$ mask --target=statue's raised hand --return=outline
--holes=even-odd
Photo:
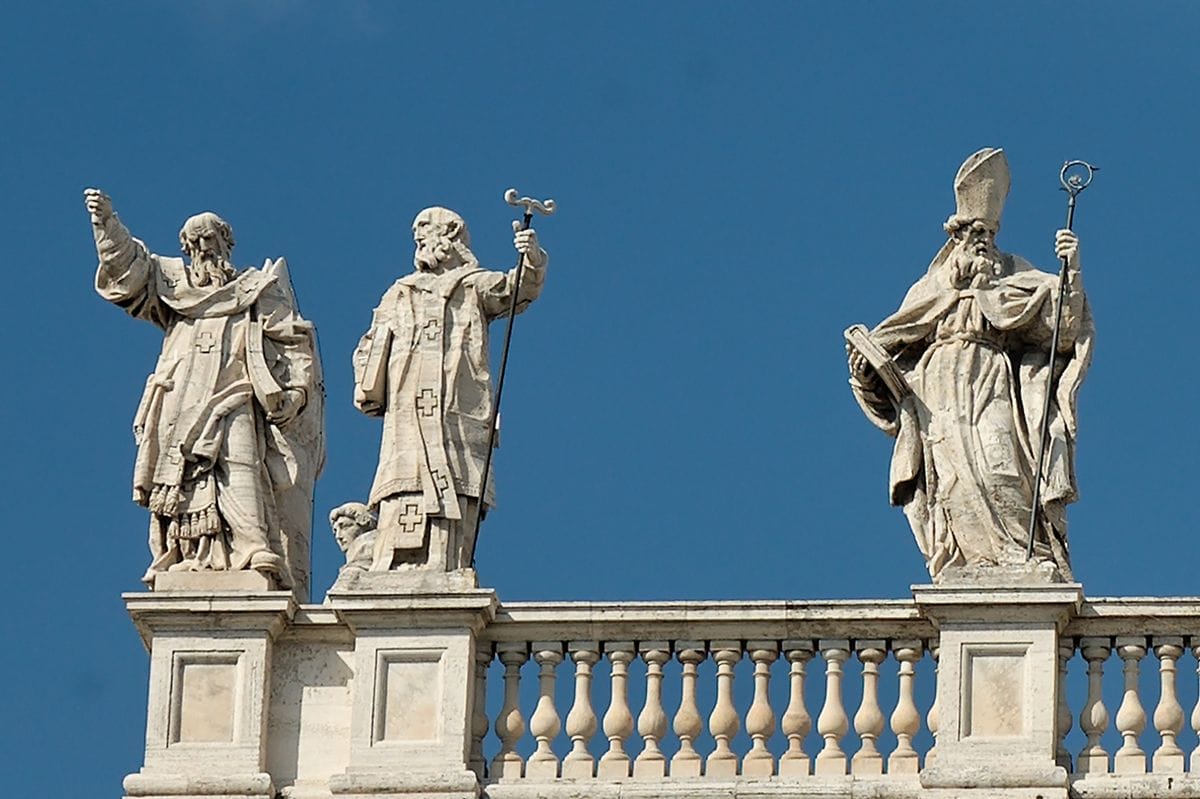
[[[1060,260],[1066,260],[1069,270],[1079,270],[1079,245],[1078,238],[1074,232],[1068,229],[1062,229],[1056,232],[1055,241],[1056,254]]]
[[[532,228],[522,229],[520,223],[514,220],[513,224],[514,236],[514,246],[518,253],[524,256],[527,264],[533,267],[541,267],[544,263],[544,254],[539,245],[536,233]]]
[[[88,188],[84,190],[85,206],[91,217],[92,224],[96,226],[102,226],[113,216],[112,199],[100,189]]]

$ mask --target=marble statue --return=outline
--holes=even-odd
[[[1071,579],[1065,506],[1078,497],[1074,461],[1077,429],[1076,396],[1090,361],[1094,330],[1081,279],[1077,236],[1067,229],[1056,232],[1055,253],[1067,262],[1068,280],[1052,394],[1046,466],[1032,562],[1025,564],[1042,411],[1047,387],[1047,364],[1055,316],[1058,276],[1037,270],[1023,258],[997,250],[995,240],[1011,177],[1003,150],[986,148],[968,157],[953,182],[958,208],[945,224],[948,239],[923,275],[911,288],[898,310],[872,330],[862,346],[848,345],[851,389],[867,418],[895,440],[889,480],[891,503],[902,505],[933,579],[1026,568],[1046,579]],[[883,362],[868,357],[876,347]]]
[[[379,464],[369,496],[369,506],[378,513],[378,535],[372,572],[410,569],[445,572],[468,569],[473,561],[476,514],[494,506],[494,486],[481,484],[493,406],[488,357],[488,324],[508,313],[518,270],[500,272],[483,269],[471,250],[467,225],[461,216],[446,208],[432,207],[418,213],[412,227],[416,248],[413,271],[389,287],[374,312],[372,323],[354,352],[355,406],[368,415],[384,417]],[[548,258],[532,229],[518,230],[515,222],[514,247],[524,257],[516,311],[522,312],[541,293]]]
[[[235,238],[228,223],[209,211],[187,219],[178,238],[190,261],[151,253],[143,242],[133,237],[113,211],[110,198],[98,189],[85,191],[99,262],[94,285],[100,296],[164,331],[161,354],[148,380],[133,423],[137,450],[133,481],[133,500],[150,510],[150,546],[152,561],[142,580],[152,586],[163,573],[251,570],[261,573],[269,584],[307,596],[313,486],[324,460],[323,387],[314,326],[300,316],[285,260],[268,261],[262,269],[235,270],[230,260]]]
[[[374,558],[374,549],[377,538],[376,531],[377,524],[376,517],[365,504],[358,502],[349,502],[334,508],[329,515],[330,524],[339,547],[344,554],[346,561],[339,571],[339,576],[352,572],[365,572],[369,570]]]

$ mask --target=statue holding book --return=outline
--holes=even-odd
[[[1049,354],[1056,315],[1057,276],[1037,269],[1020,257],[999,251],[994,243],[1009,185],[1009,169],[1002,150],[986,148],[967,158],[954,180],[957,209],[944,226],[949,237],[923,276],[912,286],[898,311],[870,331],[858,324],[846,331],[852,391],[862,410],[875,425],[896,439],[889,477],[890,501],[902,506],[934,580],[996,568],[1022,568],[1026,561],[1041,415],[1046,399]],[[1071,579],[1065,507],[1078,497],[1074,463],[1076,435],[1076,396],[1090,361],[1093,326],[1080,275],[1077,237],[1068,229],[1056,233],[1055,251],[1066,264],[1066,288],[1056,362],[1051,380],[1045,466],[1030,569],[1049,579]]]

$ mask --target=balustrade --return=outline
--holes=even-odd
[[[502,704],[494,725],[498,746],[489,775],[492,780],[594,779],[605,781],[665,779],[809,778],[837,774],[913,777],[919,772],[920,754],[914,745],[923,719],[915,694],[919,672],[932,677],[932,664],[921,671],[932,629],[913,612],[893,607],[878,628],[881,635],[858,638],[821,637],[836,630],[836,621],[811,626],[811,638],[793,638],[785,634],[801,628],[781,617],[745,624],[747,637],[727,637],[741,623],[734,617],[707,626],[714,634],[694,639],[671,633],[706,630],[690,618],[663,619],[661,611],[641,623],[615,618],[610,625],[572,624],[570,617],[536,619],[527,637],[500,621],[492,630],[496,655],[504,666]],[[527,716],[519,702],[522,664],[531,659],[537,666],[537,698]],[[817,668],[825,690],[817,719],[810,715],[806,693],[810,669]],[[881,681],[894,678],[895,707],[883,708]],[[869,629],[876,607],[861,610],[855,626]],[[525,762],[521,756],[527,720],[533,748]],[[889,724],[897,743],[883,752],[881,738]],[[622,630],[659,633],[662,637],[620,638]],[[608,680],[594,683],[594,671],[606,659]],[[857,702],[852,720],[844,703],[847,697]],[[820,734],[815,757],[809,736]],[[486,728],[476,718],[473,735]],[[700,748],[705,731],[712,742]],[[743,730],[750,743],[738,745]],[[570,712],[560,719],[559,704]],[[895,670],[883,667],[893,657]],[[668,706],[663,696],[678,696]],[[772,692],[775,680],[784,687]]]
[[[486,777],[491,781],[723,779],[759,778],[816,779],[849,776],[880,779],[912,779],[937,758],[938,704],[918,699],[930,695],[940,653],[935,631],[915,614],[884,613],[872,620],[866,610],[848,626],[863,637],[835,637],[837,618],[804,623],[763,613],[743,623],[736,618],[694,619],[694,614],[648,609],[642,618],[613,609],[610,619],[574,622],[568,605],[560,618],[523,619],[519,611],[489,627],[476,657],[474,712],[470,727],[470,767],[482,772],[485,748],[494,752]],[[1079,781],[1106,775],[1186,774],[1197,766],[1200,700],[1184,711],[1177,672],[1200,655],[1200,618],[1193,623],[1197,638],[1185,633],[1185,622],[1169,621],[1147,630],[1142,617],[1113,604],[1073,622],[1059,639],[1055,759]],[[493,652],[504,668],[494,687],[503,691],[489,742],[485,687]],[[522,706],[522,666],[531,659],[527,680],[537,669],[537,694]],[[1146,696],[1141,684],[1143,665],[1157,664],[1157,695]],[[1122,688],[1119,706],[1106,704],[1105,675]],[[1108,730],[1121,734],[1116,752],[1105,747]],[[1078,691],[1082,705],[1071,707],[1070,697]],[[1081,670],[1068,667],[1078,651]],[[599,666],[606,679],[593,680]],[[931,735],[921,739],[922,721]]]

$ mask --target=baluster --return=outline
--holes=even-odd
[[[1068,773],[1072,772],[1071,756],[1065,745],[1065,738],[1074,723],[1066,695],[1068,664],[1070,660],[1074,655],[1075,648],[1073,639],[1060,639],[1059,650],[1059,676],[1057,684],[1058,699],[1057,703],[1056,734],[1057,743],[1056,754],[1056,761],[1058,765],[1063,767]]]
[[[856,774],[883,774],[883,759],[878,750],[877,741],[884,728],[884,719],[878,700],[878,668],[886,656],[886,640],[864,640],[855,642],[859,659],[862,664],[862,698],[854,719],[855,732],[860,738],[860,747],[851,760],[852,771]]]
[[[823,747],[816,757],[815,775],[843,775],[847,773],[847,758],[840,745],[840,740],[848,730],[848,719],[842,703],[842,686],[843,664],[849,657],[850,645],[848,640],[820,640],[819,647],[826,664],[826,692],[824,704],[817,721],[818,732],[824,737]]]
[[[1146,717],[1138,692],[1139,661],[1146,653],[1146,639],[1140,636],[1128,637],[1123,636],[1116,639],[1118,653],[1124,662],[1124,695],[1116,717],[1116,725],[1123,738],[1123,744],[1114,756],[1114,773],[1146,773],[1146,757],[1137,740],[1145,727]]]
[[[556,668],[563,658],[563,649],[560,642],[534,642],[533,647],[535,660],[539,666],[539,698],[530,722],[530,730],[536,741],[536,749],[527,762],[526,778],[554,779],[558,777],[559,760],[551,748],[551,743],[561,730],[561,723],[554,699],[556,683]]]
[[[566,731],[572,742],[572,750],[564,757],[561,775],[565,778],[591,778],[594,774],[594,758],[588,750],[588,743],[597,730],[597,717],[591,702],[592,667],[599,661],[599,643],[595,641],[571,641],[568,646],[575,668],[575,692],[573,704],[566,720]]]
[[[482,780],[486,775],[486,766],[482,749],[482,742],[488,731],[489,726],[486,711],[486,687],[487,671],[494,656],[492,643],[485,641],[479,641],[475,652],[474,693],[471,728],[472,741],[469,768]]]
[[[890,719],[891,728],[897,739],[896,746],[887,759],[887,773],[892,774],[917,774],[919,770],[919,757],[912,744],[913,739],[920,730],[920,716],[915,700],[914,691],[915,669],[923,654],[921,640],[897,640],[892,644],[895,657],[899,664],[898,678],[899,686],[897,705]]]
[[[767,742],[774,732],[775,718],[770,704],[769,693],[770,670],[778,655],[778,646],[776,641],[748,641],[747,649],[754,666],[754,698],[746,718],[746,729],[752,740],[751,749],[743,759],[742,774],[746,776],[772,776],[776,773],[774,757],[767,747]]]
[[[782,730],[788,739],[788,747],[781,757],[779,764],[779,775],[784,776],[808,775],[810,770],[810,759],[804,748],[804,739],[810,731],[812,722],[805,703],[804,690],[807,662],[813,657],[813,645],[811,641],[784,641],[783,648],[790,665],[790,693],[788,706],[782,718]]]
[[[677,656],[682,665],[682,686],[680,707],[674,718],[673,727],[675,734],[679,739],[679,749],[670,761],[670,773],[672,777],[699,777],[702,770],[702,759],[693,746],[702,729],[702,720],[696,700],[696,687],[698,666],[706,657],[705,645],[701,642],[689,641],[676,641]]]
[[[730,742],[740,729],[740,721],[733,700],[734,668],[742,656],[740,641],[712,641],[711,645],[718,668],[717,675],[717,699],[713,710],[709,717],[709,730],[715,742],[715,747],[706,760],[705,773],[711,777],[730,777],[738,775],[738,760],[736,754],[730,749]]]
[[[939,721],[939,707],[937,697],[939,689],[940,651],[940,644],[939,639],[931,639],[930,644],[930,652],[934,665],[934,678],[935,689],[934,698],[926,717],[926,724],[931,734],[932,744],[925,756],[924,763],[926,769],[935,762],[937,755],[937,744]]]
[[[1184,754],[1176,739],[1183,726],[1184,717],[1182,705],[1178,702],[1176,677],[1177,659],[1183,654],[1183,638],[1171,636],[1155,636],[1152,640],[1155,654],[1159,659],[1160,685],[1160,699],[1153,715],[1153,721],[1162,741],[1152,757],[1152,770],[1156,773],[1165,772],[1180,773],[1184,771]]]
[[[603,730],[609,742],[608,750],[601,756],[598,766],[598,778],[627,778],[630,774],[630,759],[624,748],[624,742],[633,732],[633,719],[628,703],[627,692],[628,666],[634,655],[634,647],[631,641],[605,643],[604,647],[611,664],[611,694],[610,703],[603,719]]]
[[[1197,734],[1198,740],[1198,744],[1191,754],[1189,765],[1189,770],[1194,773],[1200,770],[1200,698],[1197,702],[1193,709],[1190,720],[1193,731]],[[1197,674],[1200,678],[1200,643],[1196,637],[1191,638],[1193,645],[1192,650],[1197,662]]]
[[[1080,648],[1088,664],[1088,694],[1085,706],[1080,715],[1080,728],[1088,738],[1077,758],[1077,771],[1081,774],[1100,774],[1109,772],[1109,754],[1099,742],[1109,724],[1109,714],[1103,700],[1102,690],[1103,667],[1111,653],[1110,639],[1093,637],[1080,639]]]
[[[670,657],[669,645],[666,641],[648,642],[639,642],[639,650],[647,666],[646,679],[646,700],[637,722],[638,733],[643,737],[643,749],[633,763],[633,777],[660,778],[666,776],[667,759],[661,751],[659,742],[666,732],[667,718],[662,705],[661,688],[663,677],[663,666]]]
[[[517,742],[525,731],[525,724],[519,706],[519,690],[520,668],[528,660],[527,645],[521,642],[504,642],[497,645],[498,657],[505,668],[504,681],[504,703],[494,725],[496,734],[502,746],[493,760],[490,772],[492,777],[498,779],[515,779],[523,776],[524,762],[520,755],[515,751]]]

